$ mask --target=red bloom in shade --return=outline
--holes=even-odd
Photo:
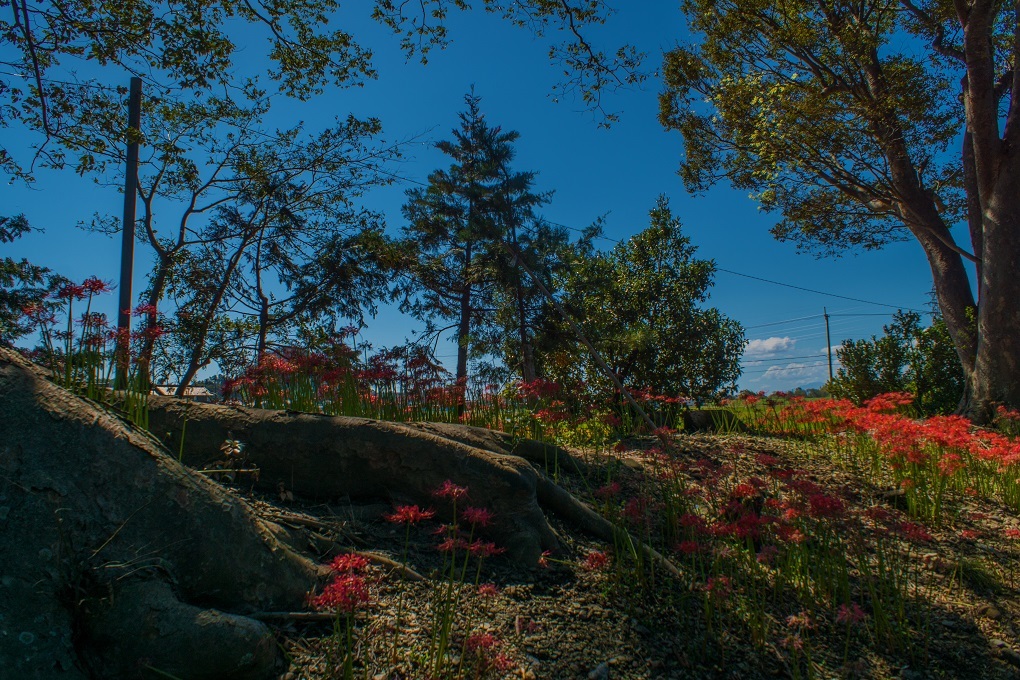
[[[762,465],[770,467],[774,466],[778,466],[782,461],[778,458],[774,456],[767,454],[759,454],[756,458],[757,462]]]
[[[469,636],[465,642],[466,649],[471,652],[491,649],[501,644],[491,633],[476,633]]]
[[[608,564],[610,560],[610,556],[605,551],[593,551],[588,553],[582,566],[585,570],[592,571],[600,570]]]
[[[487,509],[468,506],[460,513],[463,519],[473,525],[484,527],[488,526],[492,522],[493,514]]]
[[[492,669],[503,672],[508,671],[514,668],[516,664],[506,655],[503,653],[498,653],[489,661],[489,665]]]
[[[551,555],[551,551],[543,551],[538,560],[538,566],[542,568],[548,568],[549,566],[548,559]]]
[[[850,626],[858,624],[866,618],[866,614],[856,602],[849,605],[843,604],[838,608],[836,620],[839,623],[844,623]]]
[[[1020,529],[1012,528],[1008,528],[1003,531],[1005,537],[1016,540],[1020,540]]]
[[[780,524],[775,527],[775,532],[778,538],[784,542],[798,544],[802,543],[805,539],[805,535],[797,528],[789,525]]]
[[[418,505],[405,505],[398,506],[392,514],[385,514],[383,518],[390,522],[412,524],[430,519],[435,516],[435,511],[431,509],[422,510]]]
[[[816,518],[835,518],[841,516],[844,511],[844,506],[841,500],[835,497],[825,494],[815,494],[808,497],[809,509],[809,513]]]
[[[465,497],[468,491],[467,487],[462,487],[455,484],[450,480],[445,480],[438,489],[433,492],[433,495],[440,498],[447,498],[455,501]]]
[[[355,553],[345,553],[334,558],[330,564],[330,568],[335,572],[342,573],[347,573],[361,571],[367,568],[369,564],[369,560],[363,556]]]
[[[726,576],[710,577],[705,585],[705,592],[713,599],[720,600],[724,600],[728,598],[732,592],[732,583],[730,578]]]
[[[768,565],[772,563],[779,554],[779,549],[774,545],[766,545],[757,554],[756,559],[759,563]]]
[[[437,550],[444,552],[451,552],[468,547],[466,542],[462,539],[448,538],[437,545]]]
[[[617,482],[611,482],[611,483],[601,487],[594,492],[595,496],[604,499],[608,499],[620,493],[622,489],[621,485]]]
[[[357,607],[370,601],[367,583],[363,577],[355,574],[340,574],[331,583],[326,586],[321,594],[310,598],[310,604],[318,610],[329,610],[347,613],[352,613]]]
[[[981,536],[980,532],[973,530],[962,530],[959,534],[960,538],[965,540],[972,541],[980,537]]]
[[[899,533],[908,540],[918,542],[931,542],[935,539],[919,524],[908,522],[902,522],[898,527]]]
[[[752,498],[757,495],[757,489],[749,483],[740,483],[730,493],[731,498],[738,499]]]
[[[485,598],[491,598],[496,596],[499,591],[497,586],[491,582],[479,585],[478,590],[478,595]]]
[[[866,516],[877,522],[883,522],[889,520],[892,516],[892,512],[881,506],[876,505],[868,508],[865,512]]]
[[[494,543],[490,542],[474,541],[468,546],[468,550],[473,554],[481,558],[491,557],[506,552],[506,548],[497,547]]]
[[[679,552],[686,555],[693,555],[702,552],[703,547],[699,542],[693,541],[684,541],[677,544],[676,549]]]

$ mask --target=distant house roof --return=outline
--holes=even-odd
[[[218,398],[205,387],[199,386],[185,387],[183,398],[205,403],[215,402]],[[152,394],[163,396],[175,396],[178,386],[176,385],[157,385],[152,387]]]

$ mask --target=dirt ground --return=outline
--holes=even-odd
[[[263,514],[281,522],[324,563],[342,550],[355,550],[373,558],[367,572],[371,600],[353,614],[353,677],[380,679],[443,677],[536,678],[692,678],[847,677],[872,678],[1020,678],[1018,577],[1020,520],[996,504],[976,499],[955,499],[952,523],[927,528],[932,538],[928,552],[919,555],[917,568],[931,572],[923,601],[912,602],[924,624],[914,634],[909,649],[891,650],[875,644],[865,629],[848,637],[847,628],[823,613],[810,613],[810,623],[799,617],[800,606],[777,592],[768,609],[770,637],[753,645],[740,612],[731,612],[723,631],[707,632],[702,591],[694,574],[678,580],[658,572],[653,583],[627,582],[626,572],[593,563],[588,556],[614,549],[552,519],[566,550],[540,566],[517,566],[501,555],[487,560],[476,582],[473,563],[456,598],[452,662],[437,674],[427,662],[437,599],[442,591],[443,554],[437,550],[436,522],[413,525],[405,548],[405,526],[386,521],[387,505],[353,505],[343,499],[313,506],[281,496],[252,498]],[[869,486],[802,443],[738,435],[698,435],[679,439],[679,454],[744,475],[765,474],[760,455],[772,456],[859,511],[877,506],[899,515],[896,498]],[[317,680],[343,676],[345,619],[308,621],[299,615],[270,617],[288,664],[278,676],[286,680]],[[611,477],[623,497],[638,494],[653,465],[646,442],[637,441],[610,456],[579,452],[591,466],[592,479],[563,474],[559,483],[594,505],[600,501],[592,494]],[[794,625],[810,650],[792,650],[784,633]],[[413,581],[391,565],[404,561],[425,580]]]

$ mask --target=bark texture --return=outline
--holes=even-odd
[[[137,678],[144,667],[174,654],[189,659],[190,677],[261,678],[272,674],[276,648],[263,625],[220,613],[300,607],[319,574],[315,564],[282,545],[244,503],[218,485],[178,464],[154,438],[47,381],[40,372],[10,350],[0,348],[0,625],[0,676],[15,678]],[[197,621],[216,621],[222,643],[217,650],[195,655],[193,649],[176,647],[184,638],[164,635],[169,631],[187,631]],[[162,582],[161,609],[145,606],[136,582]],[[111,603],[133,613],[133,619],[118,632],[101,613]],[[101,651],[113,647],[121,651],[112,656]]]
[[[258,485],[268,491],[276,491],[280,485],[302,497],[322,500],[387,498],[394,502],[410,502],[443,506],[432,494],[446,479],[468,488],[468,503],[490,508],[497,518],[488,535],[507,548],[512,558],[535,565],[544,550],[557,550],[560,544],[536,497],[540,473],[520,456],[510,454],[496,434],[488,435],[469,427],[460,432],[440,426],[420,426],[352,418],[184,402],[172,398],[152,397],[150,401],[149,428],[166,442],[170,450],[179,450],[183,435],[183,463],[199,467],[222,457],[220,447],[227,438],[242,442],[247,460],[260,470]],[[533,445],[522,447],[532,453]]]

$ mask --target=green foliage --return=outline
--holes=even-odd
[[[660,99],[660,121],[683,135],[686,149],[681,174],[689,190],[702,191],[723,176],[737,187],[750,190],[765,210],[782,214],[774,235],[827,253],[847,247],[873,248],[908,237],[896,174],[889,166],[897,162],[917,171],[918,193],[943,206],[945,224],[951,224],[964,214],[959,154],[951,152],[964,123],[953,76],[911,36],[921,31],[916,19],[885,2],[836,2],[831,7],[802,0],[778,4],[758,0],[688,0],[682,4],[693,30],[701,35],[700,44],[676,47],[665,56],[665,90]],[[925,1],[934,26],[942,19],[943,9]]]
[[[957,408],[965,388],[962,368],[945,323],[940,317],[936,317],[928,328],[920,327],[920,316],[913,312],[900,312],[895,315],[892,323],[884,327],[885,335],[880,338],[873,336],[871,340],[845,340],[837,352],[841,365],[834,380],[826,386],[831,394],[838,398],[846,398],[859,404],[879,394],[893,392],[910,392],[916,396],[915,407],[923,414],[950,414]]]
[[[31,305],[41,305],[49,294],[65,280],[55,275],[47,268],[31,264],[25,259],[17,260],[4,256],[0,261],[0,343],[9,343],[31,331],[32,326],[23,311]],[[10,243],[21,237],[31,229],[23,214],[12,217],[0,217],[0,243]]]
[[[467,377],[467,359],[475,343],[475,336],[493,323],[495,311],[505,311],[516,296],[534,297],[534,293],[524,289],[523,273],[513,264],[507,242],[518,243],[519,231],[534,220],[533,210],[548,201],[548,195],[536,193],[532,187],[534,173],[511,170],[517,132],[489,126],[480,109],[480,98],[471,93],[464,98],[468,108],[460,114],[460,128],[453,130],[453,139],[439,142],[436,146],[452,160],[450,167],[430,174],[427,188],[409,189],[403,212],[409,223],[403,230],[407,245],[405,263],[409,274],[400,285],[402,308],[428,323],[424,337],[432,339],[453,328],[458,346],[457,379]],[[527,318],[518,323],[517,347],[527,344]],[[449,325],[439,326],[437,320],[448,321]]]
[[[713,308],[704,308],[714,271],[714,262],[694,258],[696,250],[673,215],[664,196],[650,213],[651,226],[607,253],[594,253],[579,257],[563,279],[565,307],[580,320],[586,334],[621,380],[629,387],[650,390],[655,394],[687,397],[702,401],[734,383],[739,375],[739,360],[744,344],[742,327]],[[597,382],[606,380],[568,328],[560,326],[559,332],[546,338],[549,370],[576,374],[575,378]]]
[[[41,135],[32,164],[28,168],[0,145],[0,171],[30,179],[36,165],[73,166],[83,173],[106,161],[108,150],[87,132],[90,119],[99,112],[92,98],[98,88],[111,90],[109,79],[137,73],[145,78],[145,93],[162,99],[203,98],[213,92],[239,92],[257,85],[260,76],[274,83],[277,92],[305,101],[323,92],[327,86],[355,87],[376,76],[371,50],[361,45],[355,35],[336,27],[341,11],[352,11],[336,0],[198,0],[159,2],[152,0],[47,0],[31,3],[13,3],[0,21],[0,67],[0,127],[16,121]],[[603,23],[610,10],[602,0],[567,1],[527,0],[506,7],[488,0],[482,6],[539,36],[564,30],[565,40],[550,47],[550,59],[567,67],[562,90],[579,93],[586,106],[602,113],[607,122],[616,116],[601,109],[601,92],[644,80],[639,68],[642,55],[625,46],[613,53],[602,51],[581,32]],[[445,21],[450,10],[470,11],[469,3],[458,0],[428,0],[412,4],[373,0],[363,10],[402,37],[402,47],[409,56],[418,52],[424,61],[429,48],[448,43]],[[122,111],[127,82],[119,82],[116,110]],[[261,61],[270,63],[263,75],[249,66]]]

